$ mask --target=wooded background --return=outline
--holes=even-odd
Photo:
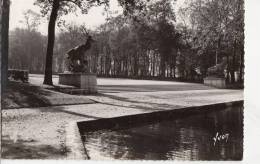
[[[158,0],[147,2],[141,10],[136,10],[130,14],[124,14],[114,17],[109,15],[106,22],[94,30],[87,30],[96,41],[92,46],[91,50],[87,52],[85,56],[88,60],[90,71],[100,76],[113,77],[143,78],[152,79],[156,78],[161,79],[177,79],[195,81],[199,81],[206,76],[206,70],[216,64],[221,62],[223,57],[228,57],[228,81],[235,82],[235,73],[241,83],[243,81],[244,73],[244,0],[186,0],[185,4],[177,11],[173,10],[175,4],[173,0]],[[47,44],[47,36],[41,34],[38,30],[40,23],[41,13],[36,13],[31,10],[24,12],[24,19],[22,21],[26,28],[17,28],[11,31],[9,35],[10,38],[9,43],[10,47],[9,58],[9,68],[16,69],[28,69],[30,73],[44,73]],[[62,73],[65,69],[65,55],[68,50],[85,42],[86,38],[85,34],[86,26],[69,22],[58,22],[61,32],[57,33],[53,53],[53,73]]]

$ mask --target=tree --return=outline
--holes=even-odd
[[[35,0],[35,4],[41,7],[41,11],[44,16],[50,12],[50,13],[48,29],[48,43],[46,55],[45,73],[44,80],[44,84],[51,85],[53,85],[52,80],[52,69],[53,51],[55,39],[55,28],[56,22],[58,17],[65,15],[71,12],[75,12],[78,8],[80,8],[82,12],[86,14],[91,7],[96,6],[105,5],[109,5],[109,0]],[[142,1],[132,0],[119,0],[119,4],[123,6],[125,13],[132,12],[135,8],[139,9],[143,4]]]
[[[205,70],[206,69],[213,65],[217,64],[222,57],[226,56],[228,59],[228,74],[230,74],[231,82],[234,82],[234,72],[238,70],[237,66],[240,62],[240,72],[242,72],[243,66],[243,61],[244,29],[244,19],[243,0],[200,0],[194,1],[188,0],[188,5],[185,9],[189,18],[189,23],[194,31],[193,38],[193,48],[196,49],[198,54],[205,62],[201,62]],[[213,59],[213,53],[215,56]]]
[[[45,55],[46,41],[46,36],[43,36],[41,33],[34,30],[33,31],[29,31],[28,29],[21,28],[17,28],[11,31],[10,30],[9,42],[10,46],[9,47],[9,68],[16,69],[24,69],[29,70],[30,73],[43,73],[44,69],[44,65],[43,63]]]
[[[46,56],[45,73],[44,80],[44,84],[51,85],[53,85],[52,78],[52,67],[53,53],[55,38],[55,27],[57,19],[60,16],[68,14],[70,12],[76,11],[77,7],[81,9],[83,13],[87,13],[88,9],[93,6],[96,5],[100,5],[109,1],[107,0],[101,0],[103,1],[95,0],[88,1],[86,0],[35,0],[35,4],[41,7],[41,13],[44,15],[48,14],[49,11],[51,11],[50,13],[48,29],[48,40]]]
[[[31,10],[27,10],[27,11],[23,13],[24,18],[20,21],[24,26],[24,28],[17,28],[11,31],[10,30],[9,53],[9,68],[21,69],[25,69],[29,71],[31,73],[42,73],[42,68],[44,59],[44,55],[42,54],[46,51],[44,50],[45,44],[45,37],[41,33],[37,31],[37,29],[40,24],[40,14],[37,13]]]
[[[36,30],[41,23],[41,15],[36,12],[33,12],[35,11],[28,9],[30,10],[28,10],[23,13],[24,17],[24,20],[21,21],[25,26],[28,30],[29,31],[36,31]]]
[[[1,2],[1,12],[2,10],[1,17],[2,20],[1,25],[1,88],[3,91],[6,87],[6,86],[8,79],[8,61],[9,43],[9,20],[10,4],[10,0],[4,0],[2,1]]]
[[[173,8],[174,0],[149,1],[141,10],[135,10],[127,15],[119,15],[115,17],[111,17],[96,30],[91,32],[96,41],[90,50],[86,53],[91,69],[99,75],[104,76],[108,76],[144,78],[158,77],[161,73],[161,77],[175,77],[175,70],[177,66],[176,61],[178,49],[180,49],[179,43],[182,39],[180,34],[175,28],[175,14]],[[58,36],[57,42],[54,53],[55,71],[62,66],[57,66],[57,57],[60,62],[63,56],[70,48],[75,46],[84,41],[84,38],[80,32],[80,25],[66,25],[63,31]],[[97,69],[92,67],[97,66]]]
[[[165,73],[170,74],[168,72],[172,72],[173,67],[171,66],[175,66],[174,62],[176,53],[172,52],[174,47],[176,49],[178,37],[175,29],[175,25],[174,24],[176,20],[173,6],[175,1],[173,0],[161,0],[151,4],[149,7],[147,17],[148,15],[148,21],[151,22],[151,25],[153,29],[152,36],[154,36],[153,41],[153,45],[158,51],[160,55],[160,76],[164,78],[165,77],[166,77]],[[169,65],[171,67],[170,71],[168,71],[168,69]]]

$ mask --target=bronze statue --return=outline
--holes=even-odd
[[[85,44],[80,45],[68,51],[66,55],[67,55],[67,61],[68,59],[67,67],[68,71],[76,73],[88,73],[88,63],[86,59],[84,57],[85,52],[91,48],[91,45],[94,41],[91,36],[88,36],[88,37]]]
[[[222,62],[212,67],[208,68],[207,72],[207,76],[223,77],[225,76],[224,71],[226,69],[227,65],[227,59],[228,58],[224,57],[222,58]]]

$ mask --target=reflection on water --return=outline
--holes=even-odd
[[[93,132],[85,132],[85,146],[89,154],[90,158],[111,159],[128,159],[165,160],[241,160],[243,155],[243,107],[231,107],[224,110],[217,111],[190,116],[184,118],[167,121],[163,121],[159,123],[115,131],[109,130],[101,130]],[[228,141],[224,140],[216,141],[215,147],[213,138],[218,134],[229,134]]]

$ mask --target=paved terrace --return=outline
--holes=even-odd
[[[93,120],[103,118],[108,118],[136,114],[147,113],[156,111],[177,109],[184,107],[208,105],[217,103],[221,103],[233,101],[243,100],[243,90],[229,90],[217,89],[199,84],[175,82],[163,81],[137,80],[123,79],[102,79],[98,79],[99,90],[99,94],[84,97],[93,100],[97,103],[74,105],[70,105],[33,108],[27,108],[3,110],[2,113],[3,124],[2,129],[2,137],[3,151],[2,156],[5,158],[19,158],[62,159],[66,158],[65,131],[66,124],[73,121],[88,120]],[[42,81],[42,76],[34,75],[30,77],[30,82],[36,85],[41,85]],[[54,77],[54,84],[57,83],[57,77]]]

